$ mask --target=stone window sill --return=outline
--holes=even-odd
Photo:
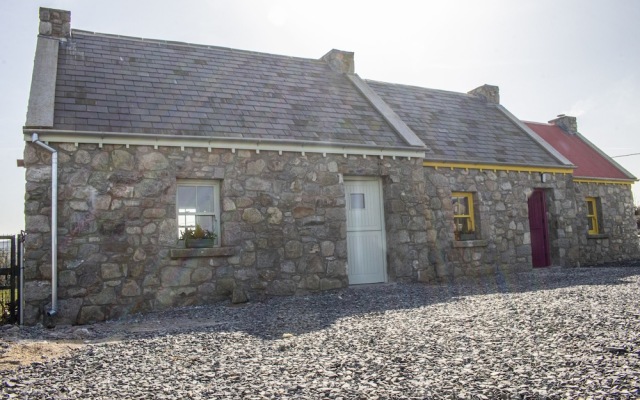
[[[467,240],[463,241],[454,241],[453,243],[453,247],[456,248],[465,248],[482,247],[486,247],[489,243],[485,240]]]
[[[170,258],[174,259],[185,258],[212,257],[229,257],[235,255],[235,248],[231,247],[213,247],[211,248],[179,248],[170,250]]]
[[[607,234],[588,234],[587,237],[589,239],[608,239],[609,237],[609,235]]]

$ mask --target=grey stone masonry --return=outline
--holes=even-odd
[[[330,51],[322,57],[321,56],[321,60],[325,61],[334,71],[340,73],[353,74],[355,71],[354,52],[349,52],[333,49]]]
[[[343,177],[381,177],[388,253],[388,280],[430,281],[436,276],[428,261],[425,184],[421,159],[398,159],[373,157],[291,153],[195,149],[191,148],[111,145],[75,144],[49,143],[59,151],[60,184],[59,189],[58,263],[60,310],[56,322],[79,324],[120,317],[125,314],[214,302],[232,298],[236,301],[252,300],[267,295],[291,295],[348,286],[345,200]],[[50,240],[50,154],[28,143],[25,150],[26,180],[26,261],[25,322],[30,325],[40,321],[49,306],[51,289]],[[185,179],[211,180],[221,183],[221,247],[207,249],[184,249],[177,239],[176,204],[177,181]]]
[[[486,101],[490,103],[496,104],[500,104],[499,88],[498,86],[490,85],[485,84],[468,92],[468,94],[474,95],[480,97]]]
[[[576,223],[575,201],[573,196],[566,196],[573,184],[569,174],[549,175],[547,182],[542,184],[539,173],[469,169],[425,168],[425,176],[427,183],[427,194],[430,200],[429,208],[431,212],[428,224],[428,240],[431,246],[430,261],[435,265],[439,280],[460,276],[471,276],[531,268],[532,258],[527,198],[535,188],[545,189],[549,223],[551,261],[553,265],[572,266],[578,262],[578,243],[574,227]],[[451,194],[455,192],[472,192],[476,223],[475,240],[455,241],[454,228]]]
[[[568,133],[575,134],[578,132],[577,123],[577,118],[572,116],[568,116],[563,114],[559,114],[557,118],[549,121],[550,124],[553,124],[558,126]]]
[[[70,17],[71,15],[69,11],[46,8],[40,8],[39,13],[40,22],[39,27],[39,34],[43,36],[49,36],[59,38],[66,38],[70,36],[71,29],[70,24]]]
[[[590,183],[575,183],[575,190],[577,202],[578,224],[578,235],[580,243],[580,259],[581,265],[596,265],[609,262],[629,260],[640,258],[639,242],[637,236],[637,230],[634,218],[634,204],[630,185]],[[586,197],[595,197],[597,205],[599,230],[598,234],[588,234],[587,208]]]

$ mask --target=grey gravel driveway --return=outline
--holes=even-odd
[[[50,399],[258,399],[286,398],[305,399],[381,399],[396,398],[471,399],[640,398],[640,262],[612,268],[549,269],[511,275],[480,278],[439,285],[391,284],[348,289],[306,296],[273,298],[235,308],[225,304],[150,314],[84,328],[21,328],[19,335],[23,338],[58,338],[83,335],[88,344],[66,356],[49,362],[34,363],[16,370],[0,371],[0,395],[4,398]]]

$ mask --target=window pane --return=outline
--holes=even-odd
[[[594,231],[594,222],[593,218],[588,218],[588,231]]]
[[[199,186],[197,189],[197,213],[214,213],[213,191],[213,187]]]
[[[196,218],[197,224],[199,224],[203,230],[207,230],[213,232],[214,232],[213,217],[211,216],[197,216]]]
[[[363,193],[351,193],[350,196],[351,209],[365,209],[365,197]]]
[[[454,218],[455,227],[455,231],[460,232],[465,232],[465,233],[470,231],[470,222],[469,218]]]
[[[589,201],[587,202],[588,206],[588,215],[594,215],[594,203],[591,201]]]
[[[457,215],[468,215],[468,198],[466,197],[454,197],[452,198],[453,202],[453,206],[454,214]]]
[[[177,203],[179,213],[191,212],[192,213],[196,212],[196,186],[178,186],[178,196]]]
[[[186,214],[188,215],[183,215],[181,218],[184,222],[183,228],[184,227],[191,229],[195,229],[196,219],[195,215],[190,215]]]

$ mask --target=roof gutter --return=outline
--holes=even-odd
[[[52,268],[51,289],[51,295],[52,299],[51,304],[51,308],[46,314],[51,317],[56,315],[58,311],[58,301],[57,288],[58,284],[57,263],[57,212],[58,204],[57,200],[58,184],[57,174],[58,166],[58,153],[55,149],[40,141],[37,133],[33,133],[31,138],[32,142],[52,153],[51,166],[52,175],[51,180],[51,264]]]
[[[73,143],[87,143],[98,144],[100,148],[104,145],[135,145],[152,146],[156,148],[160,146],[205,148],[210,149],[218,148],[236,150],[270,151],[332,154],[392,157],[424,158],[426,149],[422,146],[382,146],[371,144],[314,141],[309,140],[273,139],[264,139],[233,137],[223,137],[180,135],[156,135],[144,133],[63,130],[33,127],[24,127],[25,141],[29,139],[28,132],[37,132],[46,142]]]

